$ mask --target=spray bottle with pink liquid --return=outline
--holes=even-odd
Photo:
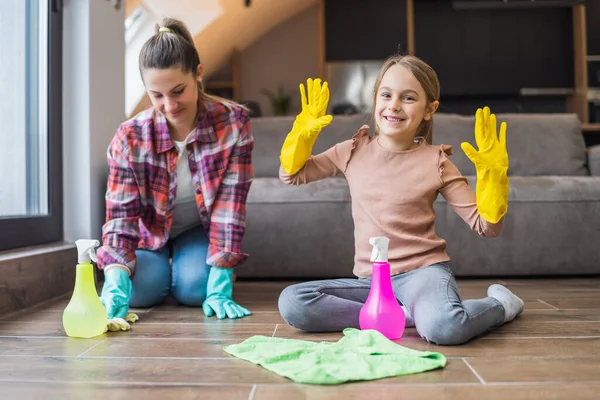
[[[386,237],[373,237],[368,241],[373,247],[371,259],[373,263],[371,289],[368,297],[360,312],[359,318],[359,322],[361,330],[372,329],[377,330],[390,340],[398,339],[402,337],[405,328],[406,318],[401,306],[395,296],[392,288],[390,266],[388,262],[388,251],[389,239]]]

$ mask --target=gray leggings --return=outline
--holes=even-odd
[[[498,300],[490,297],[474,300],[461,301],[459,289],[449,265],[441,263],[392,276],[392,286],[398,301],[408,309],[420,336],[430,342],[440,345],[455,345],[464,343],[503,323],[505,313],[504,308]],[[282,291],[278,304],[281,315],[288,324],[299,329],[311,332],[338,332],[348,327],[359,328],[359,313],[369,294],[371,278],[337,279],[306,282],[289,286]]]

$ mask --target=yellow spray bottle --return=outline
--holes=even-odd
[[[76,241],[78,256],[78,263],[76,267],[76,277],[74,290],[70,301],[63,313],[63,326],[67,335],[71,337],[88,338],[103,334],[107,329],[107,313],[97,294],[94,276],[94,267],[91,260],[97,261],[95,254],[95,248],[100,245],[98,240],[81,239]]]

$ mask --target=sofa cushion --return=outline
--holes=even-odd
[[[522,202],[537,203],[552,202],[556,203],[565,202],[600,202],[600,177],[571,177],[551,176],[529,177],[520,177],[514,176],[509,178],[509,214],[510,212],[510,204]],[[476,189],[476,176],[466,176],[469,185],[474,192]],[[436,201],[445,202],[441,194]]]
[[[591,146],[587,148],[588,152],[588,165],[590,172],[591,176],[600,176],[600,145],[594,145],[596,146]]]
[[[600,177],[515,177],[511,179],[508,211],[501,234],[495,238],[483,238],[474,233],[446,203],[440,195],[434,206],[436,213],[436,233],[448,242],[447,252],[452,259],[453,270],[457,276],[493,276],[595,274],[599,271],[600,253],[597,249],[598,235],[598,216],[600,212]],[[475,177],[468,177],[470,186],[475,188]]]
[[[579,120],[574,114],[497,114],[498,123],[507,121],[507,148],[509,156],[509,175],[518,176],[539,176],[544,175],[567,176],[585,176],[589,174],[586,164],[587,154]],[[434,116],[433,144],[448,144],[453,146],[455,150],[451,160],[464,175],[472,175],[476,173],[474,165],[466,156],[460,147],[461,143],[465,141],[475,145],[474,130],[475,117],[439,113]]]
[[[286,185],[277,178],[256,178],[252,185],[248,196],[246,229],[241,250],[251,255],[242,266],[235,271],[239,277],[260,278],[282,278],[291,279],[313,277],[352,277],[354,254],[354,236],[351,200],[348,187],[345,179],[336,177],[315,182],[299,187]]]
[[[296,186],[286,185],[277,178],[255,178],[251,186],[248,196],[247,203],[304,203],[317,202],[321,203],[326,202],[350,202],[351,198],[347,182],[344,177],[336,177],[309,183],[300,187]]]

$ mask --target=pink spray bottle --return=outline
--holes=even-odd
[[[368,241],[373,247],[371,259],[373,263],[372,274],[372,281],[369,295],[360,312],[359,318],[359,322],[361,330],[372,329],[377,330],[390,340],[393,340],[401,338],[405,329],[406,319],[405,315],[398,301],[395,296],[392,288],[390,266],[388,262],[388,251],[389,239],[386,237],[373,237]]]

